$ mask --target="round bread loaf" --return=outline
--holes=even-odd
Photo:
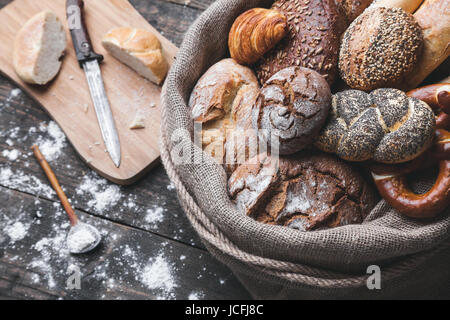
[[[331,102],[331,93],[329,85],[319,73],[310,69],[299,67],[291,67],[282,70],[269,79],[263,86],[253,109],[253,128],[258,128],[265,141],[277,140],[280,154],[293,154],[303,149],[315,140],[327,118]]]
[[[243,131],[251,128],[251,119],[250,114],[256,98],[259,93],[259,84],[252,70],[239,64],[232,59],[224,59],[212,66],[199,80],[192,91],[189,103],[192,119],[196,122],[202,124],[201,140],[204,151],[215,159],[219,164],[229,164],[225,169],[233,170],[236,163],[237,153],[240,150],[245,150],[245,146],[240,146],[245,142],[242,140],[232,141],[233,133],[239,128]],[[242,164],[246,159],[242,160]]]
[[[423,34],[422,30],[412,15],[399,8],[375,8],[367,10],[354,21],[344,34],[340,50],[339,67],[341,76],[351,88],[360,90],[369,91],[379,88],[388,87],[401,88],[404,78],[413,68],[417,62],[423,46]]]
[[[239,167],[230,178],[228,183],[230,196],[232,200],[242,212],[260,222],[275,225],[286,226],[304,231],[317,230],[353,224],[362,223],[376,203],[377,199],[375,192],[353,168],[333,156],[320,153],[308,154],[300,153],[296,155],[277,159],[268,157],[260,159],[252,159],[247,163]]]
[[[354,90],[343,91],[334,95],[332,99],[332,110],[327,124],[319,135],[316,145],[319,149],[326,152],[335,153],[340,157],[349,161],[364,161],[372,159],[378,162],[392,164],[410,161],[422,154],[432,144],[436,123],[435,116],[432,110],[426,103],[414,98],[409,98],[402,91],[395,89],[378,89],[369,94],[362,91]]]
[[[271,8],[281,12],[287,17],[288,33],[279,44],[264,57],[256,67],[257,75],[261,84],[265,83],[270,77],[279,71],[288,67],[295,66],[300,66],[309,68],[315,70],[326,78],[327,82],[331,85],[336,78],[337,74],[338,55],[340,42],[340,38],[346,27],[346,23],[339,10],[334,0],[310,0],[306,1],[294,0],[276,0]]]

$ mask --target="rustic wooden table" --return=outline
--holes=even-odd
[[[129,187],[120,187],[108,182],[94,173],[79,159],[74,150],[56,125],[37,104],[5,77],[0,77],[0,299],[16,298],[21,299],[247,299],[251,297],[228,269],[209,254],[192,228],[179,205],[174,189],[161,164],[139,182]],[[69,226],[67,218],[55,194],[51,189],[40,167],[33,157],[30,147],[37,142],[50,158],[50,162],[62,185],[81,219],[98,227],[103,235],[103,243],[97,251],[81,256],[73,256],[68,253],[64,242]],[[175,44],[179,46],[189,26],[213,0],[130,0],[133,4],[149,22]],[[1,8],[12,0],[0,0]],[[78,287],[77,278],[79,273],[81,280]]]

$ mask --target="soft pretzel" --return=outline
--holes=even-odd
[[[316,146],[323,151],[333,153],[348,161],[365,161],[370,159],[383,163],[391,164],[408,162],[418,157],[432,145],[435,128],[435,116],[431,108],[425,103],[417,99],[408,97],[402,91],[394,89],[378,89],[369,94],[362,91],[350,90],[338,93],[333,96],[331,116],[316,142]]]
[[[371,168],[375,183],[382,197],[393,207],[401,213],[414,218],[430,218],[437,215],[450,206],[450,134],[446,129],[450,129],[449,115],[441,110],[448,110],[449,105],[448,96],[448,91],[450,87],[448,84],[437,84],[416,89],[409,92],[407,96],[418,98],[427,103],[439,113],[437,117],[437,129],[435,133],[435,145],[424,153],[424,154],[410,162],[398,165],[390,165],[372,164]],[[406,179],[406,175],[425,167],[433,165],[439,161],[439,174],[433,187],[427,193],[420,195],[414,193],[408,186]]]
[[[450,206],[450,132],[439,128],[436,132],[436,141],[434,146],[426,156],[421,157],[422,165],[425,161],[433,159],[439,160],[439,174],[433,187],[426,194],[417,194],[408,187],[406,174],[416,171],[418,162],[412,165],[403,167],[400,171],[398,167],[382,168],[372,167],[372,174],[376,185],[382,197],[394,208],[399,212],[409,217],[420,219],[432,218],[443,212],[446,208]]]

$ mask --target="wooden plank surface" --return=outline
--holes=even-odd
[[[56,78],[45,87],[29,85],[23,82],[15,73],[12,63],[13,42],[18,30],[32,17],[43,10],[51,10],[57,15],[66,27],[65,8],[65,1],[43,0],[15,0],[0,11],[0,20],[4,22],[0,36],[0,70],[36,99],[59,125],[84,161],[101,175],[119,184],[132,184],[159,161],[159,148],[158,144],[160,117],[159,107],[161,87],[148,81],[107,53],[101,44],[102,37],[111,29],[122,26],[131,26],[151,31],[158,36],[162,44],[164,54],[171,65],[177,51],[176,47],[149,24],[132,6],[127,0],[85,0],[85,18],[94,49],[98,53],[105,56],[105,60],[101,67],[106,90],[117,129],[121,146],[121,164],[119,168],[115,166],[106,150],[83,70],[79,66],[68,29],[66,28],[68,44],[60,72]],[[146,128],[139,130],[131,130],[130,125],[138,114],[144,117]]]
[[[89,299],[106,298],[138,299],[171,298],[183,299],[190,296],[205,299],[234,299],[249,298],[248,294],[228,269],[210,256],[191,227],[180,207],[173,188],[160,164],[136,184],[125,187],[116,186],[95,174],[79,158],[67,140],[59,135],[55,125],[38,104],[4,77],[0,76],[0,270],[0,298],[34,299],[81,298]],[[50,163],[69,197],[83,219],[99,226],[105,234],[105,241],[100,250],[82,257],[65,256],[56,248],[46,252],[36,250],[36,243],[45,238],[54,239],[66,225],[66,217],[39,166],[28,149],[34,142],[42,142],[55,157]],[[167,0],[131,0],[132,4],[153,26],[176,45],[180,45],[184,32],[202,11],[189,5],[178,4]],[[151,289],[143,283],[142,270],[151,265],[160,254],[173,272],[172,276],[177,286],[170,290]],[[67,275],[60,272],[53,272],[55,286],[49,286],[49,274],[60,266],[63,270],[71,262],[78,264],[82,272],[82,289],[73,291],[66,288]],[[13,241],[4,229],[20,222],[30,232],[21,240]],[[136,265],[125,265],[118,262],[127,245],[136,255]],[[46,253],[51,257],[48,270],[45,263],[38,263]],[[0,0],[0,7],[7,4],[10,0]]]

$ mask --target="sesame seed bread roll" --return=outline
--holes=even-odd
[[[424,48],[422,56],[407,79],[407,84],[406,89],[413,89],[420,85],[421,82],[445,61],[450,55],[450,0],[426,0],[414,15],[414,17],[423,30],[424,36]]]
[[[105,35],[102,41],[103,46],[110,54],[145,78],[158,85],[163,82],[167,74],[169,68],[169,64],[164,56],[161,44],[157,37],[152,33],[146,30],[125,27],[112,30]]]
[[[313,70],[324,76],[330,86],[337,77],[337,67],[340,38],[347,25],[346,20],[341,13],[334,0],[276,0],[271,8],[279,11],[287,17],[288,33],[279,43],[276,47],[267,54],[256,66],[256,70],[258,79],[262,85],[264,83],[275,74],[283,69],[290,67],[297,66],[308,68]]]
[[[381,7],[390,8],[401,8],[407,12],[410,13],[414,13],[417,9],[422,4],[423,0],[375,0],[370,7],[371,8]]]
[[[63,25],[55,14],[50,11],[43,11],[28,20],[18,33],[14,42],[13,57],[13,64],[16,74],[25,82],[31,84],[45,85],[53,79],[58,73],[62,65],[61,58],[66,48],[67,44],[66,34]]]
[[[374,8],[367,10],[352,23],[345,33],[341,45],[339,61],[339,68],[342,79],[353,89],[368,91],[385,87],[400,88],[404,86],[405,77],[415,67],[423,48],[423,31],[412,15],[399,8]]]

